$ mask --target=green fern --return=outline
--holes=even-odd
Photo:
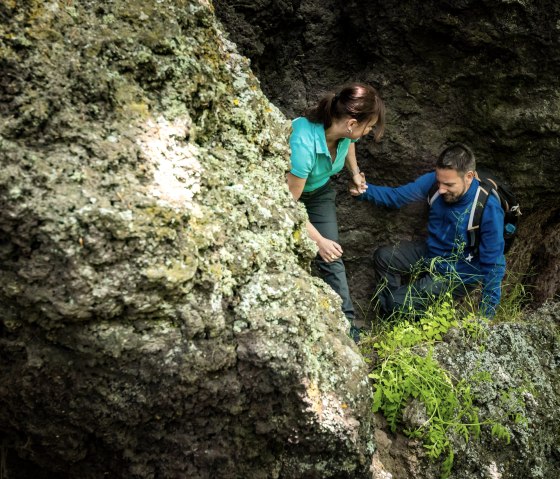
[[[492,434],[500,439],[510,440],[509,432],[506,427],[492,420],[480,422],[471,387],[467,381],[454,379],[434,358],[434,346],[451,328],[460,327],[475,339],[483,338],[484,328],[470,313],[460,321],[450,292],[429,308],[417,322],[405,320],[370,340],[366,339],[362,344],[365,351],[377,355],[377,364],[369,376],[375,381],[372,408],[374,412],[380,411],[385,417],[391,430],[395,431],[402,423],[404,410],[412,399],[420,401],[424,406],[427,414],[426,421],[415,429],[404,431],[409,437],[421,438],[428,457],[434,460],[444,457],[441,466],[441,478],[448,478],[455,458],[450,438],[454,435],[461,435],[466,441],[480,436],[482,423],[492,426]],[[480,373],[477,380],[488,380],[488,376]]]

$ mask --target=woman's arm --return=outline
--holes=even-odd
[[[339,244],[322,236],[316,228],[307,220],[306,227],[309,236],[317,245],[319,249],[319,254],[325,262],[331,262],[342,256],[343,250]],[[304,188],[306,180],[298,177],[288,172],[287,177],[287,181],[289,189],[293,197],[296,201],[300,198]]]
[[[287,181],[290,192],[296,201],[300,198],[304,188],[306,182],[306,178],[300,178],[296,176],[291,173],[287,173]]]
[[[357,162],[355,148],[355,143],[351,143],[345,160],[345,164],[347,168],[352,179],[351,183],[351,187],[355,192],[354,196],[361,194],[366,190],[367,186],[364,174],[360,172]]]

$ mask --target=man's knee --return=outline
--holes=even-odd
[[[379,271],[387,271],[390,265],[394,247],[392,246],[382,246],[377,248],[373,255],[373,258],[375,269]]]

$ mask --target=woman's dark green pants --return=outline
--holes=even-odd
[[[336,193],[329,183],[311,192],[303,192],[300,199],[305,206],[311,223],[312,223],[322,236],[338,243],[339,242],[335,203]],[[328,263],[324,261],[318,254],[315,260],[315,264],[319,272],[320,277],[336,291],[342,299],[342,311],[352,324],[355,315],[352,302],[350,296],[344,264],[341,259]]]

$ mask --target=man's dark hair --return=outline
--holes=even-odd
[[[456,170],[458,174],[463,175],[470,171],[476,171],[476,160],[474,154],[470,148],[461,143],[455,143],[445,148],[440,154],[436,163],[436,168],[447,169],[452,169]]]

